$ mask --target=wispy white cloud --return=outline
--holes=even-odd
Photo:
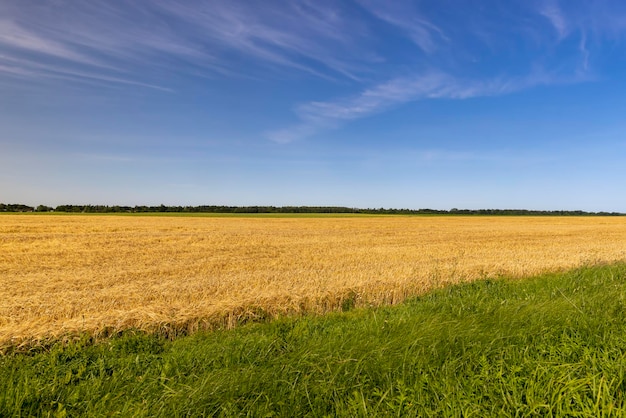
[[[582,62],[581,67],[583,72],[587,72],[589,69],[589,62],[590,52],[587,46],[587,37],[586,33],[582,33],[579,44],[579,49],[581,53],[582,57]]]
[[[549,0],[542,3],[540,10],[540,14],[547,18],[557,33],[559,39],[565,38],[568,34],[570,30],[570,26],[565,17],[559,5],[557,0]]]
[[[457,78],[442,72],[433,71],[409,77],[396,78],[365,90],[357,95],[330,101],[315,101],[300,105],[295,110],[301,122],[292,127],[266,133],[267,137],[275,142],[286,143],[311,136],[323,130],[335,128],[348,121],[364,118],[410,102],[429,99],[441,99],[458,100],[507,94],[545,84],[568,83],[582,81],[581,76],[561,77],[540,71],[536,71],[524,77],[498,77],[486,80],[472,80]]]
[[[333,121],[331,120],[319,120],[318,123],[308,122],[301,122],[300,124],[285,128],[271,131],[266,133],[266,137],[272,141],[281,144],[285,144],[300,140],[313,135],[320,131],[323,128],[330,128]]]
[[[560,59],[578,63],[574,70],[579,73],[590,74],[593,70],[593,50],[601,47],[602,43],[607,40],[618,42],[622,40],[626,31],[626,4],[620,1],[608,0],[599,0],[591,2],[575,0],[567,1],[547,0],[538,3],[538,13],[548,20],[553,30],[557,35],[557,46],[553,47],[553,54],[558,53],[558,44],[565,44],[569,41],[578,40],[578,56],[569,56],[565,53],[561,53]]]
[[[82,83],[98,82],[106,84],[123,85],[132,85],[164,91],[171,92],[171,89],[157,85],[142,82],[113,75],[88,69],[83,70],[78,67],[48,63],[44,64],[30,59],[23,59],[0,55],[0,62],[4,61],[6,65],[0,64],[0,73],[10,74],[24,78],[44,78],[63,79]]]
[[[424,51],[428,53],[434,52],[438,47],[439,42],[448,40],[443,30],[419,13],[416,9],[416,2],[401,0],[396,0],[391,2],[382,0],[358,0],[359,4],[376,17],[396,27],[407,34],[410,39]]]
[[[158,5],[172,15],[187,23],[192,30],[220,52],[228,51],[254,57],[265,62],[298,69],[323,76],[328,70],[353,78],[357,78],[356,74],[365,68],[364,63],[373,62],[380,58],[358,42],[368,35],[366,26],[343,11],[336,2],[292,2],[276,7],[267,4],[243,3],[224,1],[205,3],[175,3],[161,0]]]
[[[330,121],[336,121],[357,119],[389,108],[395,105],[407,102],[416,99],[430,97],[436,97],[442,94],[442,90],[447,88],[451,80],[446,74],[435,72],[408,78],[397,78],[365,90],[355,96],[335,101],[319,102],[311,102],[297,107],[297,114],[305,121],[312,123],[323,125]]]
[[[0,63],[11,63],[11,67],[21,69],[22,75],[30,74],[42,78],[58,78],[83,82],[87,79],[99,80],[107,83],[132,85],[170,90],[159,85],[158,81],[146,82],[153,70],[174,57],[189,57],[195,53],[190,46],[169,37],[173,32],[164,25],[149,27],[157,23],[153,11],[138,17],[147,11],[123,9],[124,3],[109,4],[95,0],[91,2],[69,2],[60,6],[53,3],[9,2],[4,4],[4,18],[0,23]],[[208,62],[210,55],[206,54],[193,56],[198,61],[205,57]],[[142,18],[150,23],[142,23]]]
[[[47,55],[72,61],[90,64],[95,64],[94,60],[88,57],[76,52],[59,42],[44,37],[28,30],[13,22],[5,20],[0,20],[0,45],[11,49],[37,53]]]
[[[0,75],[2,73],[16,76],[25,77],[38,76],[39,74],[37,73],[22,67],[22,66],[9,65],[5,64],[0,64]]]
[[[95,0],[89,2],[69,1],[59,5],[54,3],[8,0],[0,8],[0,54],[19,62],[23,74],[34,74],[28,62],[36,61],[40,66],[50,66],[50,71],[59,72],[60,67],[67,68],[66,75],[71,76],[79,69],[112,82],[123,80],[158,85],[163,73],[224,76],[237,75],[249,67],[248,73],[252,75],[259,66],[290,69],[326,78],[345,77],[356,80],[371,72],[371,65],[382,60],[363,40],[370,36],[367,25],[353,17],[334,2],[309,1],[274,4],[263,2],[235,2],[226,0],[177,2],[162,0],[136,3]],[[15,75],[16,70],[0,71],[0,75]],[[7,64],[0,57],[0,64]]]

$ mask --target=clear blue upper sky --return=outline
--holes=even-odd
[[[0,202],[33,204],[304,205],[334,205],[355,207],[579,209],[593,211],[626,211],[626,2],[619,0],[497,0],[475,1],[449,0],[260,1],[2,0],[0,4]]]

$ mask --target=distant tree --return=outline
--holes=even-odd
[[[30,212],[34,211],[34,208],[26,205],[20,204],[0,204],[0,211],[5,212]]]
[[[58,212],[111,213],[176,212],[199,213],[350,213],[373,214],[394,214],[417,215],[423,214],[456,215],[521,216],[593,216],[597,215],[608,216],[622,216],[626,214],[617,212],[587,212],[579,210],[567,211],[562,210],[556,211],[543,211],[519,209],[463,209],[453,208],[449,210],[440,210],[424,208],[419,209],[369,208],[364,209],[329,206],[228,206],[209,205],[193,206],[167,206],[162,204],[158,206],[138,206],[74,205],[60,205],[54,208],[43,205],[39,205],[36,209],[27,205],[15,204],[6,204],[0,203],[0,212],[30,212],[35,211],[42,212],[54,210]]]

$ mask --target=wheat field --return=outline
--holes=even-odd
[[[453,217],[367,216],[339,217],[230,217],[35,215],[1,215],[0,220],[0,348],[24,346],[87,332],[95,336],[106,336],[129,328],[172,335],[220,327],[230,327],[245,320],[308,312],[321,313],[353,306],[392,304],[442,285],[488,277],[506,276],[519,277],[595,263],[626,260],[626,217]]]

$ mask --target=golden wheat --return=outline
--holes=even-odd
[[[566,269],[589,263],[626,259],[626,218],[612,217],[402,217],[380,216],[293,218],[287,217],[165,217],[4,215],[0,217],[0,348],[86,332],[97,336],[132,328],[165,333],[189,332],[200,328],[227,327],[247,318],[306,312],[323,312],[340,309],[347,300],[358,305],[392,304],[444,284],[502,275],[520,277],[552,270]]]

